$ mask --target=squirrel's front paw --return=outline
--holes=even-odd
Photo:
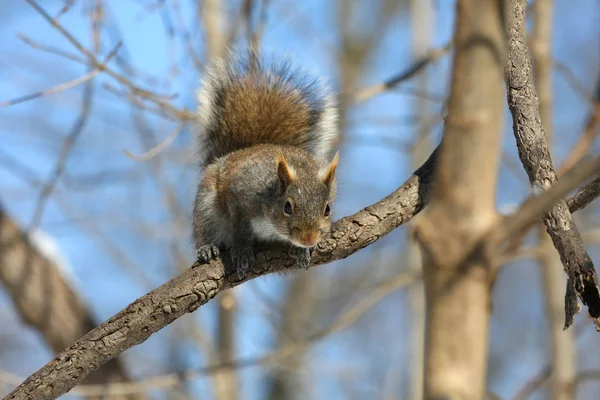
[[[202,263],[206,263],[213,259],[218,258],[220,254],[219,249],[216,245],[211,244],[207,245],[203,245],[196,251],[197,259]]]
[[[301,247],[291,246],[290,251],[290,255],[295,258],[298,265],[302,268],[306,269],[310,266],[311,254],[311,248],[305,248]]]
[[[236,246],[231,248],[231,254],[232,262],[237,271],[238,277],[239,279],[243,279],[245,277],[247,270],[253,266],[255,262],[254,257],[254,252],[251,246]]]

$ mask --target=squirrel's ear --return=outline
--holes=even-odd
[[[321,181],[330,189],[335,179],[336,171],[339,159],[339,150],[335,155],[330,165],[325,169],[321,172],[320,177]]]
[[[279,153],[277,160],[277,172],[278,178],[280,182],[281,194],[285,193],[285,191],[289,185],[294,180],[295,176],[293,169],[289,166],[284,157],[282,153]]]

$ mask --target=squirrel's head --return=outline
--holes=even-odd
[[[276,214],[277,227],[281,234],[287,238],[296,246],[309,248],[315,246],[321,239],[323,235],[329,232],[331,226],[332,204],[336,190],[336,171],[338,163],[338,152],[328,166],[318,169],[318,173],[313,173],[312,169],[300,168],[296,171],[287,161],[281,153],[277,160],[277,174],[279,182],[279,208],[272,211]]]

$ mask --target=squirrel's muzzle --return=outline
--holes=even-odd
[[[320,237],[319,233],[315,230],[310,230],[306,231],[301,231],[298,238],[301,244],[305,246],[310,247],[314,246],[320,239]]]

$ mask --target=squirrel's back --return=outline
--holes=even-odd
[[[208,165],[218,158],[238,150],[261,144],[290,145],[309,151],[317,160],[326,160],[337,138],[337,115],[335,101],[318,79],[312,78],[305,71],[292,67],[288,61],[281,62],[269,61],[250,51],[244,55],[235,55],[231,52],[226,59],[218,61],[208,68],[198,95],[201,130],[200,142],[203,164]]]

